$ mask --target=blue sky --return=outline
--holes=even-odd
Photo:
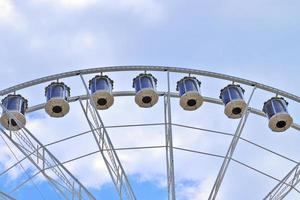
[[[207,0],[191,1],[168,0],[162,1],[154,0],[0,0],[0,48],[1,90],[13,85],[51,74],[92,67],[122,65],[156,65],[177,66],[218,72],[233,75],[263,83],[298,95],[300,56],[300,36],[300,2],[295,0],[243,0]],[[178,200],[197,200],[206,198],[222,160],[175,151],[175,160]],[[146,150],[142,152],[122,152],[121,157],[135,187],[140,199],[166,199],[165,174],[163,151],[155,150]],[[256,174],[232,162],[220,193],[219,199],[259,199],[277,183]],[[50,119],[43,111],[28,115],[28,126],[44,144],[88,129],[87,124],[82,125],[83,116],[79,112],[79,105],[74,104],[68,116],[61,120]],[[272,133],[267,126],[267,120],[256,116],[251,116],[245,131],[245,137],[300,161],[297,148],[300,140],[297,132],[292,129],[281,135]],[[66,165],[86,185],[96,194],[99,199],[114,198],[113,188],[99,155]],[[234,132],[237,122],[230,120],[223,116],[223,107],[206,104],[193,113],[182,111],[175,99],[172,105],[174,111],[173,121],[178,123]],[[137,108],[131,98],[118,98],[111,110],[103,112],[104,120],[108,125],[145,122],[159,122],[163,121],[162,100],[145,114],[144,110]],[[237,149],[235,157],[281,178],[295,165],[281,160],[241,142]],[[177,128],[174,132],[176,145],[222,154],[226,152],[230,138],[213,135],[197,134],[193,131]],[[151,129],[143,128],[111,130],[112,138],[116,146],[158,145],[163,143],[163,126]],[[93,139],[90,136],[50,148],[61,161],[94,150],[97,146],[89,145]],[[203,77],[198,77],[202,82],[202,91],[205,96],[218,97],[219,90],[229,82],[213,80]],[[23,170],[17,169],[5,177],[0,178],[0,189],[10,191],[16,183],[24,178]],[[110,73],[115,82],[115,90],[131,90],[131,83],[134,73]],[[31,106],[44,101],[44,85],[20,91],[28,99]],[[14,162],[2,140],[0,146],[0,170]],[[31,199],[41,198],[30,184],[23,189],[13,194],[20,199],[25,196]],[[273,95],[258,90],[252,105],[260,109],[264,101]],[[72,95],[85,92],[76,77],[65,81],[72,87]],[[56,197],[40,176],[36,181],[40,189],[51,199]],[[299,122],[299,105],[290,101],[290,110],[295,122]],[[159,90],[165,90],[162,73],[153,73],[159,80]],[[79,149],[62,152],[66,145],[81,145]],[[171,78],[173,86],[182,76],[174,73]],[[249,97],[251,88],[244,86],[246,90],[245,97]],[[25,168],[32,169],[28,162]],[[191,160],[195,161],[193,165],[188,164]],[[133,113],[129,118],[126,113]],[[290,199],[296,198],[291,194]]]

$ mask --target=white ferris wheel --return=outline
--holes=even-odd
[[[178,199],[178,188],[176,164],[178,163],[175,154],[181,152],[201,157],[208,157],[218,160],[217,170],[208,188],[207,196],[201,198],[212,200],[219,199],[218,193],[226,183],[227,172],[233,164],[272,181],[263,197],[258,191],[257,199],[283,199],[291,193],[295,193],[296,198],[300,198],[300,192],[297,187],[300,180],[299,162],[291,158],[247,138],[242,135],[244,129],[251,116],[258,117],[260,122],[256,125],[264,124],[263,130],[267,129],[272,133],[268,137],[279,134],[284,138],[284,133],[291,130],[300,131],[300,125],[296,123],[297,117],[288,112],[288,104],[298,104],[300,100],[298,96],[254,81],[223,74],[193,69],[159,66],[114,66],[79,70],[52,75],[19,84],[0,91],[2,98],[1,104],[2,111],[0,121],[1,138],[7,146],[14,163],[1,169],[0,178],[6,175],[16,168],[21,169],[26,178],[10,187],[0,187],[0,199],[16,199],[14,194],[28,184],[32,184],[38,190],[39,185],[34,182],[35,177],[42,177],[59,199],[104,199],[96,194],[76,174],[75,168],[69,168],[68,164],[95,155],[103,164],[113,186],[116,198],[122,200],[130,200],[143,199],[143,195],[136,191],[128,171],[126,160],[119,153],[126,151],[138,151],[148,149],[159,149],[164,153],[160,154],[163,163],[166,192],[166,199],[173,200]],[[53,118],[57,121],[74,114],[70,111],[75,104],[80,109],[81,122],[90,130],[58,138],[45,144],[39,137],[44,131],[51,128],[45,126],[38,132],[31,130],[30,120],[27,116],[39,112],[46,113],[48,118]],[[239,147],[246,144],[285,160],[292,165],[284,176],[275,176],[243,161],[236,155]],[[142,145],[121,147],[115,144],[114,136],[110,131],[114,129],[123,132],[124,128],[132,127],[148,128],[154,132],[155,127],[160,127],[159,138],[161,143],[157,145],[146,145],[136,137],[135,143]],[[219,140],[215,140],[215,147],[225,151],[218,153],[188,148],[181,139],[176,139],[177,135],[187,140],[190,130],[198,132],[226,137],[227,146],[218,147]],[[96,151],[70,157],[63,160],[57,156],[57,151],[52,151],[52,147],[80,137],[84,138],[87,134],[93,138],[90,142],[97,147]],[[141,112],[141,120],[147,115],[154,120],[134,123],[126,123],[131,118],[135,118],[133,105]],[[116,109],[110,112],[122,97],[130,97],[133,103],[123,110]],[[45,88],[46,101],[37,103],[32,98],[43,93],[27,92],[36,87]],[[217,85],[225,84],[208,96],[202,91],[211,86],[205,83],[220,81]],[[217,122],[210,110],[215,108],[222,111],[225,122]],[[102,115],[110,115],[112,119],[117,118],[123,118],[125,123],[106,125],[106,118]],[[192,173],[210,174],[204,162],[199,165],[195,164],[197,171]],[[195,161],[191,160],[181,164],[188,172]],[[112,78],[117,73],[119,78],[131,80],[133,82],[120,83]],[[271,97],[262,101],[255,94],[261,92]],[[64,150],[79,149],[84,147],[63,145]],[[76,91],[76,87],[81,87],[80,94],[73,95],[72,90]],[[161,111],[159,117],[150,111],[156,108],[156,112]],[[24,166],[24,162],[30,163],[30,172]],[[225,131],[219,130],[226,124],[229,128]],[[238,183],[230,183],[230,187],[237,187]],[[208,121],[212,122],[210,127],[206,127]],[[34,93],[33,97],[23,95]],[[149,161],[148,165],[158,165]],[[259,99],[251,106],[255,98]],[[130,159],[130,153],[127,158],[127,164]],[[120,91],[115,85],[120,84]],[[66,126],[73,127],[72,123]],[[42,125],[43,119],[39,119]],[[261,127],[255,127],[257,131]],[[246,192],[250,188],[244,188]],[[70,84],[76,82],[75,86]],[[243,155],[247,157],[252,155]],[[244,179],[248,177],[239,177]]]

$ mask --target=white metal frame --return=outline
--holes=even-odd
[[[194,127],[189,127],[185,125],[173,124],[171,118],[171,98],[178,98],[179,95],[170,91],[170,86],[169,73],[180,73],[198,75],[231,81],[263,90],[285,97],[300,104],[300,97],[290,93],[257,82],[223,74],[199,70],[174,67],[158,66],[115,66],[113,67],[100,67],[96,68],[72,71],[49,76],[37,79],[16,85],[0,91],[1,96],[26,88],[43,83],[59,79],[75,76],[80,76],[87,91],[86,95],[75,96],[68,99],[69,102],[79,101],[88,120],[91,130],[87,132],[93,133],[99,147],[99,151],[91,153],[101,153],[103,158],[105,153],[110,152],[106,158],[115,160],[111,164],[115,163],[116,169],[121,170],[121,173],[114,173],[113,167],[108,167],[110,171],[113,181],[117,187],[120,199],[136,199],[124,169],[121,164],[116,152],[121,150],[153,148],[166,148],[166,158],[168,181],[168,200],[176,200],[174,162],[173,151],[178,150],[218,157],[224,159],[223,163],[211,192],[209,199],[216,199],[217,194],[230,162],[233,161],[275,180],[279,182],[274,188],[264,199],[283,199],[293,188],[296,192],[300,193],[295,187],[300,180],[300,163],[269,149],[240,137],[249,113],[256,114],[265,117],[265,114],[259,109],[249,107],[249,101],[247,107],[234,134]],[[166,146],[114,148],[107,134],[106,128],[90,97],[86,84],[83,79],[83,75],[89,74],[111,72],[121,72],[124,71],[157,71],[166,72],[168,83],[168,92],[158,92],[159,95],[164,97],[165,115],[165,122],[159,125],[165,125]],[[79,159],[90,154],[62,162],[58,161],[52,153],[42,144],[33,135],[28,129],[24,128],[13,136],[2,129],[2,133],[26,156],[11,167],[0,174],[0,176],[5,173],[18,164],[27,159],[31,161],[36,166],[39,171],[19,187],[41,172],[63,195],[67,200],[66,193],[61,191],[71,186],[70,190],[75,194],[79,194],[84,190],[89,198],[94,199],[91,193],[65,168],[63,164],[69,162]],[[234,151],[237,144],[238,140],[243,140],[272,153],[297,164],[282,180],[271,176],[239,161],[232,157]],[[227,135],[233,137],[232,142],[227,152],[226,156],[218,155],[181,148],[173,146],[172,137],[172,126],[178,126]],[[62,180],[73,180],[71,185],[67,181],[58,184],[57,180],[50,177],[44,172],[47,170],[52,170],[58,167],[58,179],[62,177]],[[135,91],[118,91],[113,93],[114,96],[135,96]],[[221,100],[209,97],[204,97],[205,102],[223,105]],[[35,105],[27,109],[28,113],[44,108],[45,104]],[[41,160],[42,165],[46,165],[45,152],[53,163],[42,167],[34,159]],[[103,140],[103,135],[107,135],[107,141],[109,145],[105,148],[100,145]],[[300,131],[300,126],[293,122],[292,128]],[[74,184],[78,184],[79,191],[74,191]],[[83,105],[82,100],[87,100],[86,109]],[[62,183],[68,185],[61,188]],[[112,175],[117,174],[116,180]],[[33,142],[37,143],[37,147],[33,145]],[[125,190],[119,189],[125,186]],[[0,191],[0,195],[6,195]],[[68,179],[63,178],[68,175]],[[252,98],[253,91],[249,100]],[[90,111],[90,117],[87,115]],[[123,125],[125,127],[131,125]],[[18,140],[14,139],[18,136]],[[81,199],[81,195],[77,196]]]

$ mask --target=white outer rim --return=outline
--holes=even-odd
[[[39,84],[75,76],[91,74],[111,72],[134,71],[150,71],[169,72],[187,74],[204,76],[228,81],[246,85],[254,87],[276,94],[280,96],[285,97],[294,101],[300,103],[300,96],[295,95],[279,89],[263,84],[253,81],[237,77],[219,73],[211,72],[202,70],[183,68],[179,67],[159,66],[132,65],[130,66],[106,66],[86,69],[70,71],[47,76],[32,80],[19,84],[9,87],[0,91],[0,96],[3,96],[13,92]],[[136,94],[131,91],[120,91],[118,92],[113,92],[118,96],[132,96]],[[26,112],[33,112],[40,109],[44,108],[44,104],[39,104],[33,106],[29,108]],[[221,101],[219,99],[208,97],[204,97],[204,100],[212,103],[222,105]],[[265,113],[258,109],[249,107],[250,112],[261,116],[266,117]],[[79,97],[87,99],[87,95],[81,95],[68,98],[68,101],[71,102],[77,101]],[[300,131],[300,125],[294,122],[291,126],[295,129]],[[171,93],[171,97],[178,97],[178,94],[174,93]],[[159,92],[159,95],[167,93],[165,92]]]
[[[231,81],[242,84],[250,86],[254,86],[257,88],[274,93],[279,95],[293,100],[300,103],[300,96],[295,95],[273,87],[269,86],[253,81],[237,77],[224,74],[206,71],[202,70],[182,68],[178,67],[160,66],[145,66],[142,65],[138,66],[117,66],[101,67],[78,70],[61,73],[40,78],[19,84],[5,89],[0,91],[0,95],[2,96],[21,89],[47,82],[59,79],[80,75],[110,72],[131,71],[155,71],[183,73],[184,74],[199,75],[214,78]]]

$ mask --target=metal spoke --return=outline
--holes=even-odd
[[[211,191],[208,199],[211,200],[215,200],[217,196],[219,189],[222,183],[223,179],[225,175],[230,162],[240,137],[242,133],[243,129],[248,117],[249,113],[248,107],[255,91],[256,87],[254,87],[247,103],[247,105],[242,115],[241,120],[240,120],[234,136],[229,147],[226,155],[224,159],[221,167],[212,189]]]
[[[23,127],[20,121],[1,104],[0,105],[4,112],[8,114],[11,119],[15,120],[18,126],[23,128],[20,131],[16,131],[11,134],[4,131],[0,126],[0,131],[9,139],[11,143],[21,151],[24,155],[44,176],[52,185],[58,191],[67,199],[80,199],[84,198],[89,199],[95,199],[91,193],[81,184],[75,176],[68,171],[50,151],[25,127]],[[61,185],[65,186],[63,189],[60,185],[56,184],[51,177],[47,173],[45,169],[45,165],[49,167],[54,165],[58,167],[52,168],[51,167],[52,175],[56,175],[58,181],[60,181]],[[30,155],[29,156],[29,152],[36,152]],[[73,184],[76,184],[76,187],[73,187]],[[39,150],[40,147],[41,153]],[[75,193],[75,197],[73,196]]]
[[[5,193],[1,191],[0,192],[0,199],[7,200],[16,200],[16,199]]]
[[[9,144],[15,147],[25,156],[21,160],[14,156],[17,160],[17,162],[0,173],[0,177],[5,174],[18,165],[20,165],[28,177],[27,179],[13,189],[12,192],[16,191],[34,178],[37,174],[41,173],[55,190],[62,197],[66,199],[95,199],[89,191],[62,165],[100,152],[119,195],[121,200],[126,199],[135,200],[136,198],[116,151],[124,150],[154,148],[165,148],[167,170],[168,200],[176,200],[176,191],[174,161],[173,149],[222,158],[223,162],[215,181],[209,196],[209,200],[215,200],[231,161],[246,167],[279,182],[267,195],[264,199],[283,199],[292,189],[299,193],[296,187],[300,180],[300,162],[278,153],[244,138],[241,135],[250,113],[265,117],[265,113],[258,109],[249,107],[249,103],[256,88],[282,96],[294,101],[300,103],[300,97],[295,95],[263,84],[233,76],[200,70],[161,66],[113,66],[111,67],[101,67],[72,71],[44,77],[17,85],[11,87],[0,91],[0,95],[2,96],[18,90],[54,80],[76,76],[81,78],[87,92],[87,94],[67,98],[67,102],[79,101],[91,130],[52,142],[46,145],[41,144],[28,129],[23,128],[19,131],[12,132],[3,130],[0,125],[1,137],[6,137],[4,141],[8,138]],[[125,71],[155,71],[167,73],[168,91],[157,91],[158,95],[164,98],[164,123],[132,125],[104,126],[103,122],[101,118],[85,82],[82,75],[107,72],[121,72]],[[250,86],[255,86],[250,96],[245,110],[234,134],[220,131],[207,129],[172,123],[171,102],[170,97],[180,98],[178,93],[170,92],[170,73],[179,73],[199,75],[224,80],[231,81]],[[287,160],[296,164],[296,165],[282,180],[278,179],[251,166],[241,162],[233,158],[234,153],[238,143],[240,140]],[[178,127],[193,129],[233,137],[225,156],[173,146],[172,130],[175,126]],[[165,144],[162,146],[114,148],[107,131],[108,128],[121,128],[137,126],[153,126],[156,125],[165,125]],[[93,136],[97,143],[98,150],[63,162],[60,162],[46,147],[56,144],[90,133]],[[29,174],[22,165],[24,160],[29,160],[38,170]],[[123,96],[134,96],[136,91],[114,91],[112,95],[116,97]],[[222,100],[211,97],[204,97],[204,102],[223,105]],[[45,103],[29,107],[25,113],[33,112],[45,107]],[[293,123],[290,127],[300,131],[300,124]],[[19,127],[21,123],[10,113],[10,117],[16,121]],[[5,193],[0,191],[0,199],[5,197]],[[86,99],[85,106],[82,102]],[[6,113],[7,110],[1,106]]]
[[[13,193],[20,189],[23,185],[25,185],[27,182],[32,181],[33,178],[37,176],[40,172],[36,172],[35,174],[29,177],[24,181],[13,189],[12,189],[10,193]]]
[[[295,160],[283,155],[268,148],[251,141],[240,136],[239,139],[247,143],[257,147],[263,150],[268,151],[268,152],[280,157],[296,164],[298,164],[299,163]],[[234,134],[221,131],[211,130],[212,129],[207,129],[191,126],[184,125],[173,123],[171,124],[174,126],[181,127],[195,130],[199,130],[205,132],[214,133],[227,136],[234,136]]]
[[[165,129],[165,133],[166,153],[166,158],[167,176],[168,196],[168,200],[175,200],[176,198],[175,183],[174,162],[173,149],[172,128],[171,110],[170,91],[170,76],[168,71],[167,73],[167,80],[168,92],[164,97],[164,109]]]
[[[92,132],[92,130],[88,130],[68,137],[66,137],[44,145],[46,147],[52,146],[52,145],[61,143],[62,142],[67,141],[74,138],[88,134]],[[125,128],[132,127],[149,126],[158,126],[165,125],[165,123],[153,123],[149,124],[134,124],[122,125],[106,126],[106,129],[117,128]],[[2,172],[0,173],[0,177],[5,174],[10,170],[14,168],[17,165],[22,162],[29,156],[30,156],[36,152],[34,151],[32,152],[31,152],[26,156],[21,159],[19,159],[19,161],[15,163]],[[37,149],[40,150],[40,147]],[[117,149],[115,150],[119,150],[121,149]]]
[[[123,200],[123,199],[136,200],[136,198],[124,169],[118,156],[116,152],[102,120],[94,102],[89,91],[85,81],[82,75],[80,74],[81,79],[84,86],[87,94],[89,98],[86,101],[86,108],[80,98],[79,100],[80,104],[94,137],[103,159],[114,184],[120,199]]]
[[[165,146],[146,146],[142,147],[131,147],[119,148],[115,148],[116,151],[120,151],[133,150],[139,150],[152,149],[156,149],[165,148]],[[86,157],[99,153],[101,153],[100,150],[97,150],[92,152],[73,158],[62,162],[62,164],[64,164],[69,163]],[[111,149],[109,149],[103,149],[103,151],[107,151]]]
[[[208,129],[191,126],[184,125],[172,123],[172,125],[189,129],[197,130],[210,133],[214,133],[227,136],[234,136],[234,134],[225,132]],[[240,140],[245,141],[245,142],[255,146],[271,153],[280,157],[296,164],[298,163],[294,160],[271,150],[267,148],[253,142],[242,137],[240,137]],[[64,138],[44,145],[47,146],[45,147],[50,146],[63,142],[71,139],[77,137],[84,135],[88,133],[91,133],[91,130],[87,131],[85,131],[74,135],[69,137]],[[107,129],[110,128],[131,127],[142,126],[148,126],[165,125],[165,123],[154,123],[152,124],[136,124],[122,125],[106,126]],[[153,148],[166,147],[164,146],[156,146],[150,147],[152,146],[148,147],[133,147],[119,148],[115,148],[116,151],[123,150],[140,149],[149,148]],[[6,173],[11,169],[21,162],[27,158],[28,157],[24,157],[16,163],[11,166],[1,173],[0,172],[0,176],[1,176]],[[91,153],[90,154],[100,153],[98,152],[100,151],[95,151]],[[82,158],[78,157],[73,160],[75,160]],[[31,152],[29,155],[30,155],[36,152]],[[62,162],[63,165],[67,162]],[[178,147],[172,147],[175,149]],[[86,156],[82,156],[85,157],[88,155],[84,155]],[[72,159],[68,161],[72,161]],[[224,158],[224,156],[221,157]]]
[[[280,179],[277,178],[260,170],[259,170],[256,168],[246,164],[242,162],[237,160],[238,159],[231,158],[232,161],[236,162],[236,163],[248,168],[249,169],[261,174],[278,182],[280,182]],[[201,151],[194,150],[178,147],[172,147],[176,150],[186,151],[187,152],[200,154],[209,156],[221,158],[225,158],[226,157],[221,155],[209,153]],[[293,188],[296,192],[300,193],[299,189]],[[288,186],[290,185],[285,182],[282,183]]]
[[[234,134],[225,132],[208,129],[191,126],[176,124],[173,123],[172,125],[189,129],[197,130],[210,133],[214,133],[227,136],[234,136]],[[240,136],[240,140],[242,140],[250,144],[269,152],[282,158],[297,164],[297,162],[285,156],[280,154],[260,145],[246,139]],[[131,124],[127,125],[127,124],[122,125],[106,126],[107,129],[110,128],[136,127],[137,126],[148,126],[165,125],[165,123],[154,123],[152,124]],[[55,144],[69,140],[73,138],[81,136],[91,132],[91,130],[87,131],[85,131],[74,135],[69,137],[64,138],[47,144],[44,146],[51,146]],[[116,151],[123,150],[143,149],[148,148],[162,148],[166,146],[151,146],[149,147],[133,147],[119,148],[115,148]],[[93,154],[99,153],[99,150],[98,150],[85,155],[74,158],[67,161],[62,162],[62,164],[68,163]],[[32,152],[27,156],[23,158],[0,174],[0,176],[6,173],[11,169],[24,160],[30,155],[36,153],[34,152],[36,151]],[[266,174],[265,173],[260,171],[259,173],[264,174],[277,181],[278,181],[278,179]],[[246,166],[246,165],[232,158],[232,160],[236,162],[245,166]],[[172,148],[187,151],[187,149],[186,149],[175,147]],[[201,153],[208,155],[215,156],[217,156],[209,153],[203,153],[204,152]],[[257,169],[252,167],[247,166],[249,168],[255,170],[253,171],[257,171]],[[188,151],[196,153],[199,153],[196,151],[192,150],[188,150]],[[289,186],[291,185],[284,182],[283,183],[284,185]],[[218,157],[224,158],[224,156],[220,156]],[[45,169],[49,169],[51,168],[47,168]],[[295,189],[296,192],[296,188],[292,188]]]
[[[39,193],[43,200],[44,199],[45,199],[42,193],[34,182],[35,181],[31,180],[31,179],[29,174],[21,163],[16,155],[12,149],[9,145],[8,143],[0,133],[1,138],[4,142],[9,150],[13,156],[17,161],[18,165],[21,167],[24,172],[28,177],[29,178],[28,181],[32,181],[30,182],[34,185],[35,188]],[[11,193],[13,193],[14,190],[13,189]]]
[[[24,150],[18,142],[1,128],[0,129],[0,130],[3,134],[4,135],[8,138],[13,145],[18,148],[21,153],[25,155],[25,156],[39,171],[43,171],[43,170],[40,166],[36,161],[36,156],[32,156],[35,154],[31,154],[30,157],[28,153],[30,151],[28,150]],[[45,172],[43,172],[43,174],[49,182],[52,187],[53,187],[55,191],[60,193],[61,195],[65,196],[65,192],[60,189],[57,185],[53,184],[51,180],[48,179]],[[16,122],[18,123],[17,120]]]
[[[256,168],[237,160],[238,159],[231,158],[231,160],[243,166],[260,174],[266,176],[264,177],[270,178],[278,182],[281,180]],[[201,151],[178,147],[173,146],[173,149],[192,153],[215,157],[220,158],[225,158],[225,156],[217,154],[210,153]],[[165,148],[165,146],[142,146],[138,147],[125,147],[115,148],[116,151],[121,151],[126,150],[124,151],[131,150],[141,150],[150,149]],[[99,152],[101,151],[97,150],[92,152],[73,158],[65,161],[62,161],[62,164],[66,164],[83,158],[88,157],[97,153],[101,153]],[[300,191],[295,188],[293,188],[296,192],[300,193]],[[288,186],[290,185],[286,183],[285,183],[284,184]]]
[[[298,163],[276,186],[268,193],[264,199],[265,200],[280,200],[285,198],[292,189],[296,189],[296,185],[300,182],[300,163]],[[288,183],[288,185],[287,185],[283,183]]]

